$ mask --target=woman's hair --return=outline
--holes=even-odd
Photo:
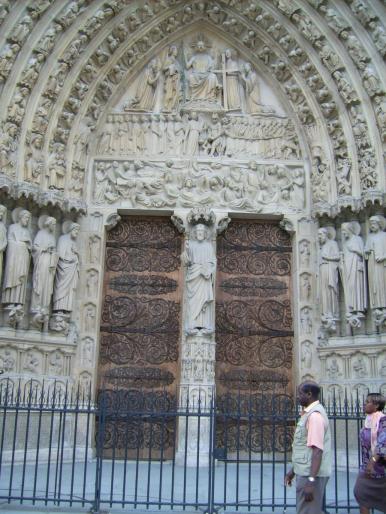
[[[366,396],[372,401],[373,404],[378,404],[378,406],[377,410],[379,411],[383,411],[386,401],[385,397],[383,396],[379,393],[370,393]]]

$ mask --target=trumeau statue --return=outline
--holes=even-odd
[[[79,254],[76,242],[79,233],[80,227],[77,223],[67,221],[63,225],[63,235],[59,237],[57,248],[59,258],[56,272],[54,288],[53,303],[53,311],[65,312],[67,313],[72,311],[77,286],[79,277]]]
[[[187,240],[185,250],[181,257],[183,263],[186,267],[186,324],[185,329],[187,334],[193,334],[201,331],[210,335],[214,330],[214,281],[216,266],[216,259],[212,244],[208,239],[209,235],[207,226],[198,223],[192,230],[194,239]]]
[[[386,234],[384,231],[386,227],[386,221],[383,216],[377,215],[370,218],[370,232],[367,238],[365,249],[366,258],[368,259],[368,272],[370,308],[385,312],[386,308]]]
[[[2,303],[11,306],[24,306],[26,298],[26,290],[30,261],[32,244],[29,226],[31,215],[29,211],[17,207],[12,214],[13,221],[8,230],[8,243],[4,276]]]
[[[343,252],[341,254],[341,272],[347,317],[364,313],[367,307],[365,262],[364,255],[364,244],[362,239],[359,234],[361,229],[359,223],[355,222],[343,223],[341,227]]]
[[[319,276],[320,300],[322,319],[326,324],[331,324],[334,328],[334,321],[339,319],[338,290],[338,267],[340,259],[340,255],[338,246],[335,240],[335,230],[331,227],[326,228],[320,228],[318,231],[318,237],[320,246],[319,259]]]
[[[34,264],[32,287],[31,312],[39,314],[44,316],[48,314],[52,295],[56,268],[58,261],[58,255],[56,251],[56,241],[55,237],[56,219],[49,216],[44,215],[39,218],[39,230],[33,242],[32,253]]]

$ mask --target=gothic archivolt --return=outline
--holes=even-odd
[[[10,2],[4,2],[1,14],[3,42],[0,71],[3,90],[1,105],[4,122],[2,136],[2,170],[8,175],[73,198],[86,198],[85,176],[86,152],[92,146],[93,134],[116,97],[157,50],[171,42],[182,32],[204,22],[208,29],[224,37],[267,77],[287,100],[297,127],[303,126],[301,146],[312,163],[313,202],[315,209],[331,210],[331,206],[358,203],[361,198],[380,199],[384,183],[381,142],[384,138],[384,76],[382,58],[386,49],[383,24],[384,8],[379,2],[368,4],[360,0],[345,3],[296,1],[254,2],[164,2],[126,5],[122,2],[60,2],[42,0],[12,7]],[[330,176],[336,176],[336,183],[330,188]]]
[[[348,385],[364,377],[361,365],[369,376],[384,377],[383,354],[376,352],[354,368],[354,353],[344,361],[346,367],[323,347],[329,340],[338,354],[341,342],[348,346],[370,332],[378,345],[385,321],[384,288],[378,288],[384,244],[384,220],[370,217],[384,213],[385,185],[383,153],[386,119],[384,56],[386,52],[385,7],[380,1],[358,0],[349,1],[303,0],[189,2],[168,0],[141,2],[69,0],[34,0],[23,2],[2,1],[0,8],[0,185],[8,210],[6,232],[11,234],[11,212],[15,206],[33,207],[32,227],[22,227],[16,232],[28,231],[31,245],[37,236],[40,216],[55,214],[58,224],[48,259],[56,261],[55,272],[45,286],[50,288],[40,309],[28,309],[29,323],[38,331],[65,332],[69,320],[51,314],[74,311],[80,348],[75,367],[68,364],[85,389],[90,385],[95,362],[98,335],[94,327],[98,314],[102,267],[99,259],[104,245],[104,228],[117,222],[117,209],[187,210],[197,206],[241,213],[286,215],[285,227],[293,229],[297,276],[294,285],[298,294],[294,331],[299,341],[298,362],[303,376],[319,375],[332,387],[339,376],[333,367],[341,368]],[[67,310],[60,296],[60,249],[67,234],[59,231],[62,222],[86,211],[90,213],[81,221],[79,281],[90,293],[88,302],[68,297]],[[25,314],[23,290],[2,304],[24,308],[8,308],[6,324]],[[1,359],[21,372],[29,358],[14,354],[9,338]],[[43,342],[41,371],[56,368],[61,356],[48,357]],[[27,264],[27,252],[24,264],[31,276],[39,273],[39,257]],[[12,271],[7,264],[10,247],[4,252],[4,280]],[[49,249],[50,234],[40,234]]]

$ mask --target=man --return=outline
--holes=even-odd
[[[324,408],[319,401],[320,388],[315,382],[303,382],[298,388],[298,400],[303,409],[295,431],[292,450],[292,460],[293,466],[285,476],[285,485],[291,486],[296,474],[296,489],[297,514],[322,514],[322,506],[326,485],[331,472],[331,462],[332,458],[331,447],[331,436],[328,418]]]

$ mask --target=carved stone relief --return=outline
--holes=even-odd
[[[300,210],[304,202],[304,169],[281,165],[271,165],[259,164],[255,161],[234,164],[226,161],[222,164],[203,160],[195,162],[167,160],[165,163],[156,161],[115,161],[97,160],[95,166],[94,201],[99,204],[121,202],[131,207],[150,208],[167,208],[174,207],[190,208],[196,205],[226,207],[234,210],[261,211],[270,212],[274,207],[295,212]]]

